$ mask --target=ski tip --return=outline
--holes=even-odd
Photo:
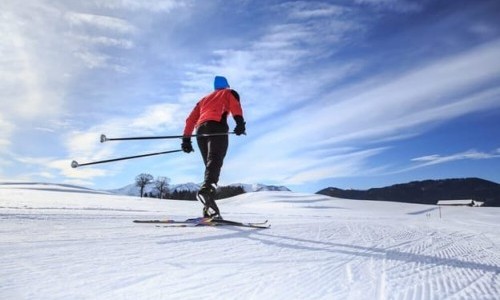
[[[71,163],[71,167],[73,168],[77,168],[79,165],[77,161],[73,160]]]
[[[107,141],[107,139],[106,135],[102,134],[101,134],[100,138],[100,142],[103,143]]]

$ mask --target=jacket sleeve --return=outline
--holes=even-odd
[[[233,117],[239,116],[243,117],[243,113],[240,101],[240,99],[239,95],[236,91],[232,90],[231,91],[231,95],[228,97],[230,98],[229,103],[229,110]]]
[[[198,120],[200,116],[200,106],[198,102],[197,104],[191,112],[190,114],[186,120],[186,122],[183,134],[184,136],[188,136],[192,135],[193,131]]]

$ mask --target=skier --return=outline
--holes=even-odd
[[[245,123],[238,93],[231,89],[226,78],[222,76],[215,76],[214,83],[214,91],[201,99],[196,105],[187,118],[183,134],[182,149],[185,153],[194,152],[190,137],[195,127],[197,135],[208,134],[221,134],[223,135],[204,136],[198,136],[197,141],[205,166],[204,181],[197,195],[197,199],[204,204],[203,213],[203,217],[217,218],[221,218],[219,209],[215,201],[216,189],[224,159],[228,146],[228,134],[229,127],[227,121],[227,116],[230,113],[237,124],[233,131],[237,135],[245,134]]]

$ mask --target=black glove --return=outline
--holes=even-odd
[[[191,139],[192,138],[183,138],[183,141],[181,145],[182,150],[187,153],[194,152],[194,150],[192,146]]]
[[[245,124],[244,120],[242,116],[235,116],[234,119],[237,125],[236,126],[234,129],[234,133],[239,136],[239,135],[244,134],[246,134],[245,130],[246,132]]]

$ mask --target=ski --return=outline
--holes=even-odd
[[[211,220],[210,218],[205,218],[202,217],[198,218],[193,218],[185,220],[176,220],[166,219],[162,220],[158,219],[144,220],[136,220],[132,221],[135,223],[139,223],[160,224],[175,224],[180,225],[184,224],[199,225],[204,225],[208,224]]]
[[[210,222],[213,223],[217,226],[217,225],[221,225],[238,226],[243,227],[262,228],[270,228],[271,225],[269,224],[267,220],[263,222],[241,222],[228,220],[222,219],[215,219]]]
[[[133,223],[142,223],[162,225],[165,227],[184,227],[207,226],[234,226],[254,228],[261,228],[263,229],[271,227],[267,220],[263,222],[241,222],[222,219],[217,219],[205,218],[199,217],[201,218],[195,218],[183,220],[174,220],[168,219],[162,220],[158,219],[154,220],[134,220]]]

